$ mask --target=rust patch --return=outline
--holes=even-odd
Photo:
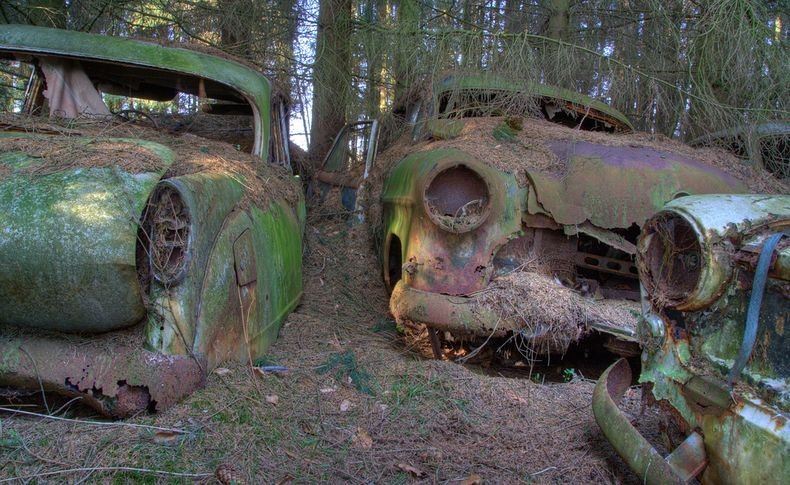
[[[197,356],[168,356],[143,349],[142,328],[91,337],[61,336],[53,333],[33,332],[4,326],[0,341],[0,385],[31,389],[43,388],[49,393],[81,398],[81,402],[110,417],[123,418],[142,412],[164,410],[205,383],[204,364]]]

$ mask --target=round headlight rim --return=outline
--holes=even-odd
[[[476,168],[471,162],[461,160],[438,164],[427,177],[423,186],[422,197],[423,208],[428,217],[436,226],[450,233],[461,234],[475,230],[484,224],[488,219],[492,210],[494,191],[488,176],[483,171]],[[454,217],[448,216],[438,216],[430,202],[429,192],[435,180],[441,175],[459,168],[470,172],[481,181],[485,192],[485,200],[480,211],[471,222],[467,220],[462,224],[454,224]],[[468,201],[473,203],[477,199]]]
[[[693,222],[682,214],[668,210],[664,210],[657,213],[648,220],[642,228],[638,244],[638,265],[640,282],[646,290],[652,305],[661,308],[682,309],[691,301],[698,290],[704,277],[706,262],[704,251],[705,244]],[[697,266],[689,279],[680,286],[675,282],[667,282],[666,273],[659,275],[661,265],[655,262],[657,251],[663,255],[669,238],[661,235],[670,220],[678,221],[682,223],[688,233],[683,236],[692,236],[696,254]],[[669,273],[675,273],[672,267]],[[677,239],[673,233],[672,240]],[[656,289],[663,287],[667,290]]]

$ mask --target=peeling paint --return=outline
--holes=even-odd
[[[790,429],[787,422],[790,411],[790,360],[783,330],[787,314],[790,281],[780,276],[785,274],[783,253],[790,252],[790,244],[780,245],[771,268],[757,323],[757,344],[738,382],[732,388],[727,382],[743,341],[755,270],[748,258],[738,257],[739,253],[765,241],[767,234],[784,231],[790,226],[790,196],[712,195],[683,198],[670,203],[647,223],[638,244],[638,262],[649,308],[640,330],[644,343],[640,382],[650,384],[651,397],[673,411],[682,421],[683,428],[700,430],[709,462],[698,477],[704,483],[784,483],[790,481]],[[689,248],[687,235],[673,229],[683,225],[692,230],[699,243],[693,250],[703,253],[697,260],[703,264],[712,264],[711,253],[717,253],[716,264],[729,265],[727,278],[708,278],[705,271],[691,272],[700,281],[688,283],[695,291],[678,299],[662,297],[663,286],[673,283],[666,273],[677,258],[688,256],[678,246]],[[596,412],[596,420],[622,456],[647,453],[621,440],[614,431],[632,435],[639,434],[634,428],[622,430],[611,419],[613,406],[597,394],[594,408],[608,411]],[[651,337],[649,322],[652,318],[665,327],[664,338]],[[595,388],[597,393],[608,385],[602,379]],[[694,292],[706,296],[701,298],[694,296]]]

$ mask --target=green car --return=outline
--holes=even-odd
[[[774,121],[719,131],[702,136],[690,142],[692,146],[719,147],[729,150],[746,163],[760,167],[768,171],[781,180],[790,180],[790,122],[784,121]]]
[[[703,483],[789,483],[790,479],[790,343],[787,326],[790,313],[790,197],[763,195],[711,195],[686,197],[671,202],[645,224],[638,245],[638,264],[645,297],[639,330],[644,346],[639,381],[649,402],[656,402],[676,420],[687,437],[666,458],[633,427],[629,419],[616,405],[632,382],[630,367],[624,359],[615,363],[602,375],[594,391],[593,409],[597,422],[614,447],[645,483],[685,483],[696,477]]]
[[[441,81],[420,108],[414,136],[401,138],[392,148],[378,154],[379,165],[390,167],[384,172],[381,195],[380,229],[382,274],[391,292],[390,310],[400,324],[428,328],[435,356],[460,340],[479,345],[491,341],[506,364],[514,347],[526,362],[565,352],[570,345],[595,337],[609,351],[626,356],[640,355],[636,325],[639,308],[639,281],[635,264],[636,240],[645,221],[668,201],[691,194],[744,192],[744,183],[719,168],[696,158],[697,151],[674,141],[632,133],[631,124],[623,114],[601,102],[564,89],[525,82],[513,82],[486,75],[454,75]],[[513,117],[514,108],[525,114]]]
[[[274,340],[285,317],[298,303],[302,294],[301,251],[306,209],[299,181],[292,174],[288,157],[286,107],[263,75],[236,61],[192,50],[127,39],[27,26],[0,26],[0,54],[7,71],[25,68],[32,72],[20,105],[23,114],[3,115],[0,134],[0,386],[25,391],[76,397],[105,414],[118,417],[166,408],[205,383],[207,373],[226,360],[254,362]],[[153,115],[144,107],[171,100],[178,106],[199,105],[196,114]]]

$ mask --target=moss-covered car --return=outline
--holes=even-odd
[[[405,137],[377,156],[376,166],[385,172],[380,197],[382,209],[380,224],[382,270],[391,293],[390,310],[401,324],[425,324],[430,330],[434,354],[442,354],[442,337],[480,342],[509,340],[530,361],[539,353],[561,353],[585,336],[598,334],[606,348],[621,355],[639,355],[635,323],[639,312],[639,287],[634,257],[641,224],[668,201],[688,194],[744,192],[744,183],[720,167],[738,162],[655,135],[634,133],[626,116],[598,101],[563,89],[478,75],[446,77],[423,107],[416,136]],[[514,110],[526,116],[512,116]]]
[[[695,139],[690,142],[691,146],[719,147],[729,150],[746,163],[755,165],[765,169],[772,173],[781,180],[790,180],[790,122],[784,121],[775,121],[739,127],[707,134]]]
[[[0,385],[17,390],[5,395],[19,396],[22,389],[73,396],[111,416],[127,416],[140,410],[162,410],[204,383],[206,374],[224,360],[255,361],[274,340],[286,315],[296,306],[302,294],[301,251],[305,211],[300,185],[290,172],[284,109],[264,75],[236,61],[192,50],[127,39],[26,26],[0,26],[0,56],[7,71],[27,66],[32,72],[23,109],[42,114],[3,115],[0,134]],[[158,116],[142,111],[150,100],[199,104],[195,116]],[[233,113],[246,120],[246,128],[234,129],[234,145],[190,134],[193,126],[203,125],[203,131],[220,140],[228,138],[224,117],[208,113]],[[121,94],[124,119],[106,106]],[[215,123],[206,130],[207,118]]]
[[[594,392],[593,410],[597,421],[611,443],[645,483],[684,483],[696,476],[704,483],[790,483],[790,344],[787,327],[790,303],[790,196],[745,195],[710,195],[687,197],[673,201],[646,223],[638,243],[638,266],[645,295],[644,310],[639,326],[644,346],[640,379],[645,396],[676,419],[687,436],[665,459],[632,425],[628,417],[619,411],[616,405],[631,383],[631,372],[627,361],[619,360],[602,375]]]

